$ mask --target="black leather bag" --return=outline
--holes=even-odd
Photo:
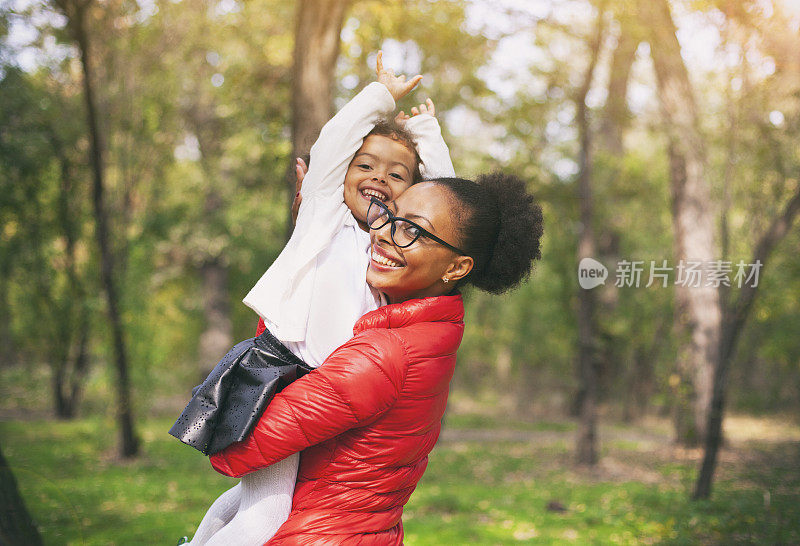
[[[168,433],[207,455],[217,453],[231,444],[245,439],[258,421],[264,409],[276,393],[295,380],[313,369],[288,349],[266,329],[261,335],[238,343],[222,358],[202,384],[193,389],[193,397]]]

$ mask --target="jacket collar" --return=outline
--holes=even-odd
[[[366,314],[357,321],[353,329],[354,335],[368,329],[381,328],[398,328],[420,322],[446,322],[463,323],[464,312],[462,296],[458,293],[451,295],[411,299],[401,303],[386,305]]]

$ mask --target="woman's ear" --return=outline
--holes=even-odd
[[[472,257],[463,255],[456,257],[448,266],[443,277],[448,278],[448,282],[454,282],[458,281],[467,275],[472,269],[474,265],[474,261]]]

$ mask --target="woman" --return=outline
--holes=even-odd
[[[456,287],[467,283],[496,294],[517,285],[529,273],[533,260],[540,258],[539,241],[542,231],[541,209],[526,192],[522,181],[497,173],[476,180],[440,179],[413,185],[388,206],[374,199],[366,217],[371,231],[371,258],[367,273],[367,283],[384,293],[390,304],[364,315],[356,324],[353,338],[334,352],[321,367],[290,385],[270,403],[250,437],[211,457],[212,465],[222,474],[238,477],[278,461],[293,453],[303,451],[290,517],[268,544],[402,544],[402,508],[425,470],[428,455],[437,439],[463,328],[463,303]]]

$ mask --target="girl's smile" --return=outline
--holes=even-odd
[[[361,227],[366,231],[366,216],[371,197],[375,197],[384,202],[392,201],[411,185],[417,164],[415,153],[403,143],[386,136],[378,135],[369,135],[364,141],[361,147],[356,153],[348,168],[344,183],[344,201]]]

